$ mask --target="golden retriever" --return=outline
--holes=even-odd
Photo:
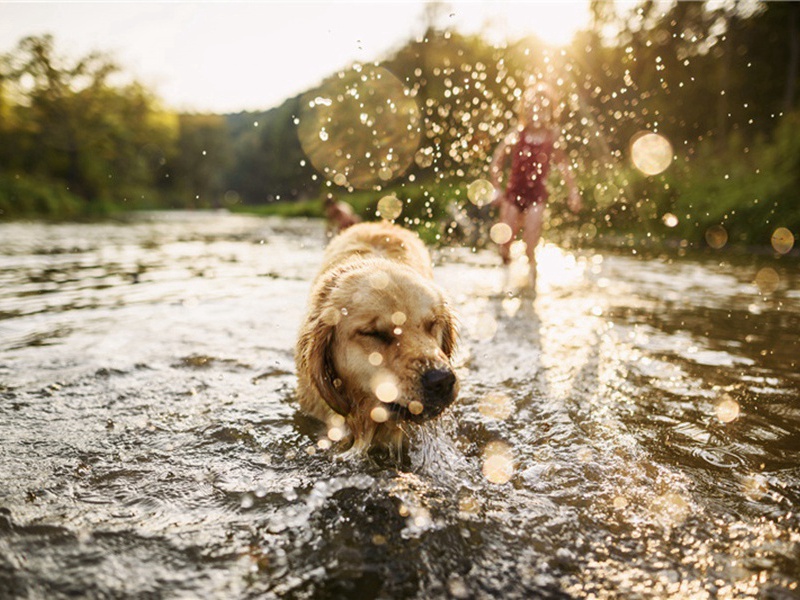
[[[459,384],[450,362],[457,339],[456,321],[442,291],[434,282],[430,256],[416,234],[387,222],[355,224],[332,240],[325,253],[322,268],[313,285],[308,313],[300,332],[296,353],[299,404],[304,412],[327,424],[329,439],[352,443],[352,451],[361,452],[376,444],[398,449],[403,445],[405,423],[417,423],[436,417],[456,399]]]

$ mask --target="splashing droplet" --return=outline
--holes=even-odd
[[[492,339],[496,334],[498,327],[497,321],[495,319],[490,313],[481,313],[478,317],[471,332],[475,338],[482,341],[487,341]]]
[[[668,168],[672,161],[672,147],[669,141],[664,137],[658,134],[650,132],[641,133],[634,137],[631,144],[631,157],[635,167],[645,174],[650,176],[660,174]]]
[[[468,198],[475,206],[482,207],[492,202],[495,193],[495,189],[491,182],[485,179],[477,179],[467,186],[467,194]]]
[[[389,420],[389,411],[385,407],[381,406],[377,406],[370,411],[370,417],[374,422],[379,423],[383,423]]]
[[[387,220],[394,220],[398,218],[402,212],[403,206],[403,202],[394,195],[388,195],[390,196],[385,196],[379,200],[377,207],[381,217]]]
[[[511,227],[504,223],[497,223],[490,228],[490,237],[493,242],[500,245],[508,243],[511,239],[512,235]]]
[[[740,406],[734,399],[726,395],[716,406],[715,410],[717,418],[724,423],[729,423],[737,419],[740,413]]]
[[[482,472],[485,478],[490,482],[496,484],[504,484],[510,481],[514,474],[515,469],[513,458],[513,453],[510,446],[503,442],[490,442],[484,451],[484,459],[482,468]]]
[[[482,398],[478,406],[478,410],[482,415],[492,419],[503,420],[508,418],[514,412],[514,405],[511,399],[505,394],[501,392],[491,392]]]
[[[407,316],[402,311],[397,311],[392,314],[391,320],[394,325],[401,326],[406,322]]]
[[[755,283],[762,294],[771,294],[776,291],[780,283],[780,277],[776,270],[767,266],[758,271],[755,278]]]
[[[668,227],[673,228],[677,226],[679,221],[676,215],[669,213],[665,213],[662,217],[662,221],[664,225]]]
[[[720,225],[713,225],[707,229],[705,233],[705,239],[709,246],[714,249],[721,249],[727,244],[728,238],[728,234],[724,227]]]
[[[773,233],[771,237],[771,244],[775,251],[781,254],[786,254],[793,248],[795,241],[794,236],[790,230],[784,227],[778,227]]]
[[[375,376],[372,381],[372,388],[375,395],[381,402],[388,403],[394,402],[399,397],[399,390],[395,379],[393,375],[386,371],[382,371]]]

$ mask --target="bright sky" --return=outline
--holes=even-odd
[[[425,3],[420,1],[394,2],[170,2],[12,2],[0,1],[0,54],[12,50],[23,36],[53,33],[58,53],[76,58],[94,50],[108,52],[130,73],[152,89],[173,109],[192,111],[230,112],[267,109],[320,83],[324,78],[356,61],[372,61],[383,58],[410,39],[420,36],[425,28]],[[588,0],[543,0],[531,2],[445,2],[438,25],[453,23],[459,31],[467,33],[485,31],[491,40],[516,39],[532,32],[551,44],[565,44],[588,20]]]

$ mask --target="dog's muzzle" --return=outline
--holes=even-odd
[[[438,416],[456,399],[456,375],[449,369],[432,369],[425,372],[420,376],[421,397],[422,411],[412,410],[414,405],[404,406],[393,403],[388,404],[389,409],[394,415],[395,419],[419,423],[423,422]]]
[[[423,373],[421,377],[421,384],[423,395],[423,400],[424,410],[420,416],[424,419],[428,419],[437,416],[455,400],[455,391],[456,377],[452,370],[446,368],[444,369],[432,369]]]

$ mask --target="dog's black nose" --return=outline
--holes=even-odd
[[[427,402],[443,407],[448,405],[453,399],[453,391],[456,380],[455,374],[449,369],[433,369],[423,373],[421,380],[422,386]]]

